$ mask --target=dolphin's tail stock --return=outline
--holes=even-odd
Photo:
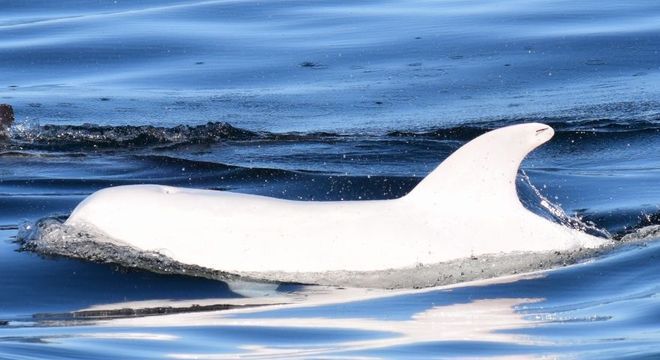
[[[521,206],[516,190],[515,184],[519,167],[522,161],[528,153],[553,137],[554,131],[550,126],[538,123],[530,123],[501,128],[486,133],[469,142],[456,151],[443,162],[405,197],[419,203],[434,203],[450,201],[460,198],[460,202],[472,204],[476,201],[482,206],[489,205],[504,206],[508,208],[512,206]]]

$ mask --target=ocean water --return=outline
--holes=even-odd
[[[653,1],[368,1],[354,2],[322,1],[0,1],[0,102],[14,105],[17,121],[0,143],[0,359],[305,358],[617,358],[660,358],[660,94],[660,3]],[[17,243],[18,236],[45,219],[65,218],[81,200],[96,190],[115,185],[149,183],[224,190],[311,201],[400,198],[458,147],[489,129],[529,121],[545,122],[557,130],[554,138],[523,161],[518,191],[525,206],[564,225],[589,224],[595,232],[617,239],[636,239],[581,263],[550,270],[429,289],[373,290],[278,284],[227,283],[201,277],[157,273],[111,263],[37,254]],[[556,216],[543,203],[558,205],[566,215]]]

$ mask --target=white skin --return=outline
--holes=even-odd
[[[548,251],[600,246],[607,241],[551,222],[525,209],[518,199],[515,184],[518,167],[528,153],[551,138],[555,132],[548,125],[532,123],[501,128],[487,133],[466,144],[449,157],[405,197],[390,200],[322,202],[291,201],[260,196],[216,191],[178,188],[155,185],[120,186],[99,191],[84,200],[65,223],[72,226],[91,226],[108,237],[142,250],[160,251],[180,262],[235,273],[264,272],[317,272],[341,270],[366,271],[410,267],[420,264],[429,264],[477,255],[519,251]]]

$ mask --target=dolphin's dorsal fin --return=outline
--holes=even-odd
[[[472,205],[475,200],[481,205],[520,205],[515,186],[517,174],[520,164],[527,154],[550,139],[554,133],[553,129],[545,124],[534,123],[509,126],[494,130],[484,134],[467,143],[452,154],[414,188],[405,198],[419,203],[434,204],[439,202],[454,201]]]

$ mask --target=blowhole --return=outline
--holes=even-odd
[[[162,190],[164,194],[169,194],[167,195],[174,194],[175,194],[179,191],[175,188],[171,187],[162,187]]]

